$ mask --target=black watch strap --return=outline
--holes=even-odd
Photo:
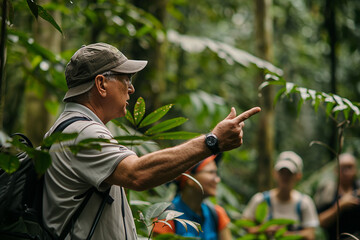
[[[210,132],[211,133],[206,134],[205,139],[205,144],[214,155],[219,153],[220,151],[219,146],[218,139],[216,135]]]

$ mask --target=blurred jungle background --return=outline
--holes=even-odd
[[[293,150],[304,159],[304,176],[298,188],[312,195],[317,183],[326,176],[331,174],[335,156],[330,150],[318,144],[310,145],[311,141],[321,141],[335,150],[339,149],[337,124],[328,115],[329,107],[322,103],[317,109],[312,101],[304,101],[301,95],[291,94],[287,97],[281,97],[274,102],[280,87],[272,85],[259,89],[269,71],[298,86],[343,97],[356,104],[360,97],[360,2],[356,0],[304,0],[300,1],[284,0],[200,0],[196,1],[180,0],[155,0],[151,1],[131,0],[46,1],[2,0],[2,30],[1,77],[0,133],[2,138],[15,132],[24,132],[37,145],[63,108],[62,98],[67,89],[64,74],[65,66],[74,52],[82,45],[97,42],[104,42],[114,45],[130,58],[149,60],[148,66],[134,78],[135,94],[131,97],[130,112],[139,96],[145,98],[147,114],[166,104],[174,104],[167,117],[183,116],[189,119],[180,129],[192,132],[203,133],[209,132],[216,123],[226,117],[233,105],[239,113],[255,106],[261,106],[263,111],[246,122],[243,147],[226,153],[220,166],[221,183],[216,201],[224,206],[233,221],[239,219],[244,206],[255,192],[268,189],[272,186],[272,167],[278,153],[287,150]],[[171,185],[140,193],[130,192],[133,205],[172,200]],[[349,151],[359,157],[360,132],[359,121],[354,121],[344,131],[343,151]],[[159,141],[142,150],[139,154],[181,143],[177,141]],[[233,229],[233,235],[237,235],[237,229]]]

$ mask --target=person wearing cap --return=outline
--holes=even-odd
[[[303,239],[311,240],[315,239],[315,230],[319,224],[318,216],[316,210],[313,200],[309,196],[294,189],[295,185],[302,178],[303,161],[299,155],[292,151],[285,151],[280,154],[274,167],[274,176],[277,185],[276,188],[263,192],[258,193],[253,196],[244,210],[242,218],[246,219],[255,220],[255,214],[257,206],[262,202],[266,202],[268,207],[268,212],[266,217],[266,221],[273,219],[288,219],[295,220],[296,224],[287,227],[288,231],[284,234],[289,235],[299,235],[303,237]],[[272,235],[283,226],[273,226],[267,229],[267,234]],[[247,228],[249,233],[258,233],[259,226]]]
[[[182,224],[175,220],[168,221],[172,228],[160,222],[156,223],[154,229],[155,234],[171,233],[187,237],[196,237],[207,240],[228,240],[232,239],[230,230],[228,227],[230,220],[227,214],[223,208],[217,204],[213,204],[206,199],[216,195],[216,191],[217,185],[220,181],[218,174],[217,164],[221,156],[212,155],[199,163],[189,170],[185,172],[195,178],[201,185],[203,189],[203,192],[196,182],[184,175],[177,178],[176,181],[178,188],[178,192],[172,202],[171,210],[175,210],[184,214],[178,217],[179,218],[193,221],[198,223],[201,225],[202,231],[198,231],[188,225],[187,230]]]
[[[357,177],[357,164],[355,156],[349,153],[343,153],[339,155],[339,167],[334,168],[336,176],[339,174],[338,182],[332,179],[325,178],[319,185],[314,196],[314,200],[319,214],[320,225],[325,231],[328,240],[337,240],[337,233],[336,226],[338,210],[336,200],[339,199],[339,234],[346,233],[351,234],[359,239],[360,235],[360,226],[359,222],[360,216],[360,181]]]
[[[234,107],[225,119],[217,124],[211,133],[197,137],[177,146],[165,149],[139,157],[135,153],[124,146],[118,144],[105,124],[113,119],[125,116],[129,98],[134,93],[135,89],[131,81],[132,75],[140,71],[147,65],[147,61],[135,60],[130,60],[115,47],[105,43],[94,43],[80,48],[71,58],[65,69],[65,73],[68,90],[64,96],[65,107],[63,111],[45,136],[49,136],[59,125],[70,118],[79,117],[84,118],[74,122],[64,129],[63,133],[79,133],[76,139],[51,145],[50,153],[53,164],[46,170],[43,198],[43,218],[46,228],[54,235],[59,236],[81,204],[88,190],[94,187],[101,192],[110,190],[109,196],[114,200],[111,204],[106,204],[93,234],[93,239],[137,239],[137,235],[133,217],[123,189],[127,188],[140,191],[148,189],[170,181],[195,164],[212,154],[233,149],[239,147],[242,143],[244,120],[261,110],[257,106],[237,116]],[[97,194],[93,194],[84,209],[76,221],[72,223],[72,227],[68,239],[86,239],[102,198]],[[108,140],[99,142],[102,150],[90,149],[81,149],[76,155],[69,150],[68,146],[75,145],[81,141],[88,138]]]

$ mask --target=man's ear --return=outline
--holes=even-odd
[[[103,97],[105,97],[107,93],[106,91],[107,89],[107,79],[102,75],[97,75],[95,78],[95,86],[99,95]]]

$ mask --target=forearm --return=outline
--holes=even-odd
[[[337,205],[335,204],[331,206],[331,207],[324,211],[319,214],[319,218],[320,224],[321,227],[326,228],[330,226],[336,219],[337,209]]]
[[[200,161],[211,155],[210,151],[206,146],[204,142],[205,136],[201,136],[174,147],[168,148],[145,155],[139,158],[135,156],[130,156],[122,160],[117,167],[115,171],[105,182],[118,185],[135,190],[145,190],[162,184],[172,180],[187,170]]]

